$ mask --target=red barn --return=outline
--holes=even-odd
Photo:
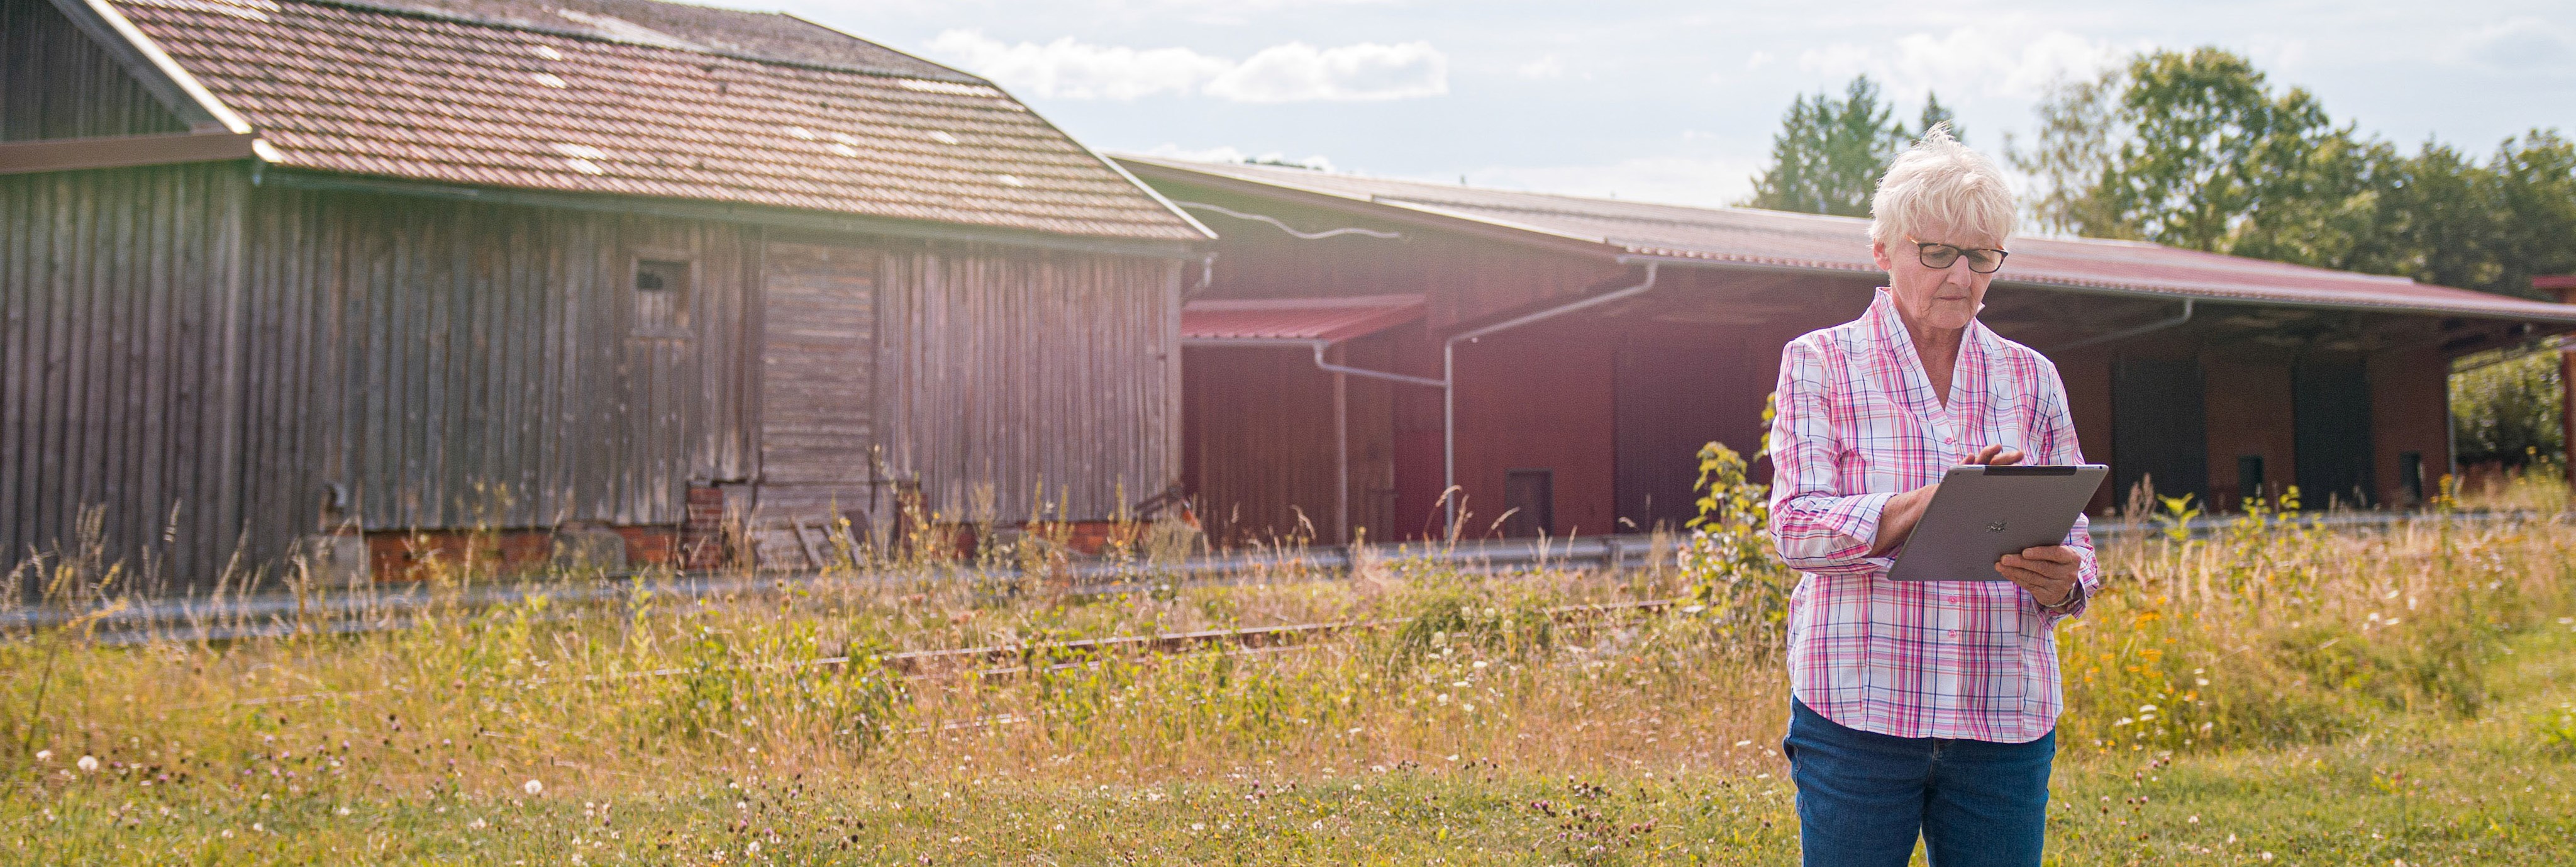
[[[1691,516],[1696,447],[1712,439],[1752,452],[1782,345],[1796,335],[1856,317],[1883,276],[1869,260],[1865,220],[1744,209],[1688,207],[1367,178],[1280,167],[1201,164],[1131,157],[1123,165],[1221,234],[1214,279],[1184,307],[1183,474],[1218,540],[1240,542],[1306,533],[1321,541],[1437,536],[1446,514],[1441,493],[1454,485],[1464,535],[1599,534],[1677,525]],[[2149,479],[2160,494],[2190,493],[2220,510],[2297,484],[2309,504],[2402,505],[2420,502],[2450,468],[2447,363],[2459,355],[2576,327],[2576,307],[2133,242],[2023,236],[1981,317],[2001,334],[2050,354],[2064,374],[2089,457],[2115,468],[2097,512]]]

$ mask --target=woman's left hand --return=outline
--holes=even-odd
[[[1998,561],[1997,572],[2024,588],[2042,606],[2062,605],[2076,591],[2081,562],[2075,549],[2062,545],[2027,548],[2017,554],[2007,554]]]

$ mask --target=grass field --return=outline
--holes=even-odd
[[[1039,580],[884,584],[840,580],[687,603],[633,592],[606,604],[456,608],[372,634],[95,646],[76,628],[0,639],[1,861],[25,863],[1514,863],[1794,863],[1796,821],[1776,744],[1786,712],[1767,577],[1706,557],[1691,568],[1479,576],[1412,559],[1372,563],[1345,580],[1284,571],[1258,583],[1081,597]],[[2069,683],[2051,825],[2051,856],[2063,864],[2576,864],[2576,529],[2560,522],[2423,522],[2386,530],[2328,531],[2293,516],[2255,515],[2202,539],[2149,533],[2105,542],[2112,589],[2059,633]],[[890,652],[1315,621],[1376,622],[1295,647],[1168,654],[1031,650],[1010,661],[914,671],[888,664]],[[1561,613],[1572,604],[1671,598],[1670,609]],[[440,592],[461,594],[478,576],[442,575]]]

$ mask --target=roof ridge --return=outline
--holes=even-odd
[[[775,66],[913,80],[947,81],[989,87],[1017,103],[1018,99],[987,79],[784,12],[761,12],[666,0],[639,0],[736,14],[777,16],[857,42],[902,55],[957,75],[956,79],[942,79],[893,70],[796,60],[725,50],[693,43],[684,46],[652,41],[618,38],[604,33],[479,17],[449,10],[402,6],[366,0],[258,0],[258,4],[274,7],[290,4],[327,7],[505,30],[538,33],[565,38],[699,54]],[[218,5],[257,7],[242,0],[109,0],[121,4],[180,7]]]

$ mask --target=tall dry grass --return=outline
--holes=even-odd
[[[1791,582],[1759,549],[1759,497],[1723,471],[1710,478],[1715,515],[1680,563],[1624,572],[1471,573],[1430,557],[1368,562],[1351,575],[1285,568],[1234,585],[1155,583],[1117,595],[1074,594],[1040,567],[1017,576],[928,570],[902,581],[845,567],[815,580],[687,600],[654,594],[643,581],[572,575],[563,586],[622,589],[579,605],[544,596],[488,609],[463,603],[486,576],[462,565],[432,569],[429,605],[363,634],[311,629],[221,642],[167,635],[127,646],[98,643],[88,622],[0,637],[0,751],[20,787],[256,811],[263,803],[434,802],[459,795],[629,796],[719,787],[741,779],[853,781],[954,778],[1083,785],[1487,762],[1530,773],[1770,770],[1787,696],[1778,658],[1779,596]],[[2556,518],[2464,521],[2435,517],[2383,529],[2331,529],[2302,514],[2255,513],[2210,536],[2150,533],[2105,540],[2106,592],[2059,633],[2069,702],[2061,742],[2088,750],[2212,750],[2341,737],[2391,713],[2476,714],[2484,697],[2481,666],[2511,634],[2570,615],[2574,531]],[[1005,663],[906,674],[885,662],[891,652],[1327,620],[1360,625],[1301,647],[1165,655],[1031,650]],[[1551,617],[1548,610],[1581,602],[1681,598],[1670,612]],[[345,589],[307,587],[317,603]]]

